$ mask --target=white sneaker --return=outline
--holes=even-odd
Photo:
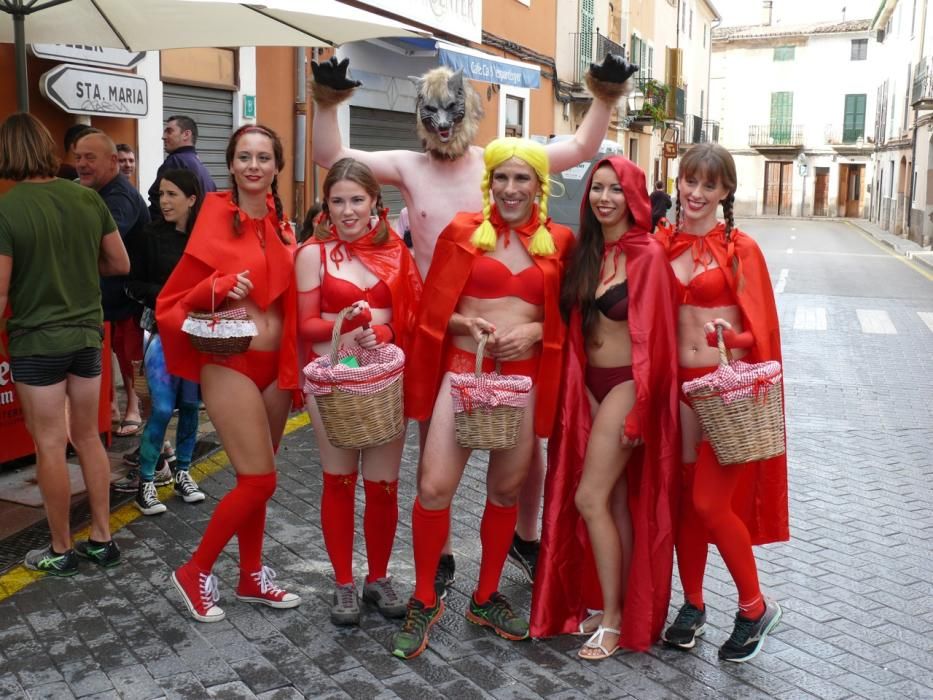
[[[145,515],[154,515],[164,513],[168,508],[159,500],[155,484],[151,481],[141,481],[133,504]]]
[[[206,495],[199,488],[187,470],[180,470],[175,473],[174,482],[174,491],[187,503],[196,503],[206,500]]]

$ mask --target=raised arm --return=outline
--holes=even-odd
[[[597,154],[601,143],[607,134],[612,110],[620,98],[628,92],[629,86],[625,83],[638,69],[637,65],[630,64],[618,55],[608,53],[601,64],[591,64],[586,76],[587,87],[594,96],[592,103],[581,124],[571,139],[547,145],[550,172],[560,172],[592,158]]]
[[[310,87],[315,104],[312,128],[312,160],[321,167],[329,168],[340,159],[350,157],[362,162],[372,169],[375,176],[382,184],[398,185],[401,181],[401,169],[400,156],[404,151],[369,152],[348,148],[343,144],[338,121],[338,106],[352,97],[353,91],[362,84],[347,77],[349,58],[337,63],[336,57],[320,63],[312,62],[313,79]]]

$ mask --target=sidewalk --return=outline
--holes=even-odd
[[[925,250],[916,242],[900,237],[885,230],[876,224],[866,219],[842,219],[870,235],[879,242],[891,248],[896,252],[921,265],[929,272],[933,271],[933,251]]]

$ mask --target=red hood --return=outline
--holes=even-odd
[[[596,170],[604,165],[608,164],[615,172],[622,186],[627,205],[632,215],[634,223],[633,228],[648,232],[652,231],[651,220],[651,206],[647,191],[645,174],[638,166],[624,156],[612,155],[597,162],[591,170],[584,192],[584,198],[581,204],[581,220],[589,204],[588,195]]]

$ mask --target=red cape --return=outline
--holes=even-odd
[[[752,363],[772,360],[782,363],[779,323],[772,286],[764,257],[753,238],[734,228],[731,233],[730,242],[726,243],[724,226],[721,222],[716,228],[705,236],[707,245],[718,265],[725,270],[742,316],[743,328],[752,332],[755,343],[744,360]],[[768,460],[750,463],[741,467],[742,473],[732,501],[733,509],[747,525],[753,545],[789,540],[787,470],[787,462],[785,454]],[[658,225],[657,238],[667,250],[669,259],[675,259],[688,247],[693,236],[677,234],[668,226]],[[737,268],[729,261],[734,257],[738,260]]]
[[[680,445],[677,389],[676,300],[665,252],[647,232],[651,216],[642,172],[609,158],[620,179],[637,225],[622,237],[629,293],[628,320],[632,343],[632,366],[636,387],[635,412],[644,446],[635,450],[626,468],[634,538],[630,570],[624,598],[620,645],[642,652],[658,639],[668,612],[673,561],[673,547]],[[580,479],[592,419],[585,383],[586,354],[582,330],[582,314],[575,308],[570,321],[561,390],[561,402],[549,446],[541,546],[533,590],[531,635],[538,637],[574,632],[589,608],[602,609],[603,603],[585,523],[574,506],[574,495]]]
[[[343,241],[342,246],[348,253],[362,262],[364,266],[388,286],[392,301],[392,328],[395,334],[394,343],[407,352],[416,317],[422,290],[422,281],[411,254],[398,234],[390,228],[388,240],[381,244],[372,243],[378,232],[378,227],[357,240],[350,242]],[[323,240],[311,238],[299,247],[299,254],[307,248],[312,248],[304,255],[312,255],[319,261],[321,254],[321,246],[328,242],[339,240],[333,231],[331,237]],[[302,356],[304,364],[314,358]]]
[[[444,371],[442,365],[446,345],[449,341],[447,330],[449,320],[456,310],[463,288],[468,280],[474,259],[481,251],[470,243],[470,238],[483,219],[482,213],[457,213],[438,239],[424,286],[422,301],[411,343],[411,348],[405,374],[405,404],[408,417],[422,421],[430,419]],[[544,279],[544,316],[540,368],[536,383],[535,433],[541,437],[550,435],[557,402],[559,375],[552,369],[560,364],[565,328],[559,309],[560,282],[563,262],[575,241],[570,229],[547,220],[546,226],[552,235],[557,251],[549,256],[531,255],[532,261],[542,272]],[[532,235],[519,231],[517,237],[527,249]],[[531,234],[537,228],[538,212],[535,206],[531,220],[535,224],[529,227]],[[493,221],[497,213],[493,207]]]
[[[218,308],[234,285],[236,273],[249,270],[254,287],[249,298],[264,310],[281,297],[283,310],[283,329],[279,350],[278,386],[283,389],[295,389],[298,385],[298,364],[296,330],[297,300],[293,272],[295,247],[293,231],[287,222],[278,222],[271,196],[267,198],[267,213],[262,222],[263,243],[247,215],[234,204],[229,192],[207,194],[182,257],[164,286],[157,300],[156,317],[168,368],[171,374],[196,382],[200,380],[200,356],[180,328],[190,311],[209,311],[211,307],[211,287],[213,283]],[[237,235],[232,227],[234,214],[240,218],[241,232]],[[282,243],[276,230],[279,225],[289,243]]]

